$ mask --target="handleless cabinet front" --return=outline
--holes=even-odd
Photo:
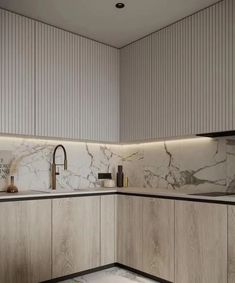
[[[36,283],[51,279],[51,200],[33,200],[30,201],[1,202],[0,207],[0,282],[5,283]]]
[[[0,133],[9,134],[30,135],[34,135],[34,71],[35,65],[34,58],[35,54],[34,45],[34,21],[24,17],[0,9]]]
[[[52,274],[53,278],[59,277],[86,270],[100,266],[100,196],[89,196],[87,197],[78,197],[55,199],[53,201],[53,205],[52,214],[53,212],[52,227],[53,234],[52,241],[53,241],[52,254],[53,263],[52,270]]]
[[[143,271],[147,273],[163,279],[168,280],[172,282],[174,281],[174,200],[170,200],[151,198],[143,198]]]
[[[227,282],[227,206],[218,204],[204,203],[181,201],[175,201],[175,283],[225,283]]]
[[[118,196],[117,207],[117,261],[122,264],[137,269],[142,270],[142,256],[143,248],[142,250],[143,228],[143,221],[142,223],[143,215],[143,211],[142,198],[133,196]]]

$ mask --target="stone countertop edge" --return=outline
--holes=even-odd
[[[62,190],[51,193],[44,190],[31,190],[21,191],[18,193],[11,194],[4,192],[0,192],[0,202],[7,201],[34,199],[41,199],[45,198],[50,199],[61,197],[69,197],[93,195],[112,194],[122,194],[143,196],[165,198],[180,200],[188,200],[205,202],[209,202],[225,204],[235,204],[235,195],[231,196],[209,197],[211,196],[200,196],[190,195],[186,193],[169,191],[158,189],[150,188],[146,188],[131,187],[127,188],[105,188],[87,189],[83,189],[74,191],[62,192]]]

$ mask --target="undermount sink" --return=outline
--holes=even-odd
[[[188,195],[202,196],[215,197],[230,196],[235,195],[235,192],[207,192],[203,193],[193,193]]]

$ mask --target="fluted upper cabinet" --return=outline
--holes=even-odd
[[[152,67],[151,71],[152,89],[152,102],[151,106],[152,120],[152,138],[159,138],[179,136],[191,134],[191,104],[192,100],[191,93],[191,58],[192,54],[191,49],[191,18],[187,18],[152,35]]]
[[[231,0],[225,0],[163,29],[122,49],[121,54],[121,140],[126,141],[167,138],[230,130],[235,130],[235,100],[234,96],[235,90],[235,2]]]
[[[235,102],[233,85],[234,85],[232,76],[235,71],[235,65],[233,61],[235,54],[233,42],[234,40],[233,33],[235,29],[234,20],[235,16],[234,9],[235,4],[233,0],[225,0],[192,16],[192,104],[192,132],[197,133],[214,132],[218,131],[231,130],[235,128],[234,117],[235,119]]]
[[[8,12],[0,9],[0,133],[9,134],[34,135],[34,70],[34,56],[35,52],[34,47],[34,21]]]
[[[113,142],[117,142],[119,139],[119,50],[96,42],[85,38],[81,38],[81,138],[87,140],[93,140]]]
[[[121,49],[121,77],[120,100],[121,109],[120,110],[120,129],[121,127],[120,137],[122,142],[140,140],[151,138],[151,36],[147,37]]]
[[[75,139],[80,138],[80,57],[80,37],[68,32],[40,23],[36,23],[36,109],[36,135],[40,136],[51,137],[73,138]]]

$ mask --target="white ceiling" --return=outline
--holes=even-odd
[[[146,35],[210,5],[219,0],[120,0],[42,0],[0,0],[0,7],[34,18],[53,25],[79,34],[116,47],[121,47]],[[118,2],[122,2],[126,4],[126,8],[118,10],[114,5]]]

